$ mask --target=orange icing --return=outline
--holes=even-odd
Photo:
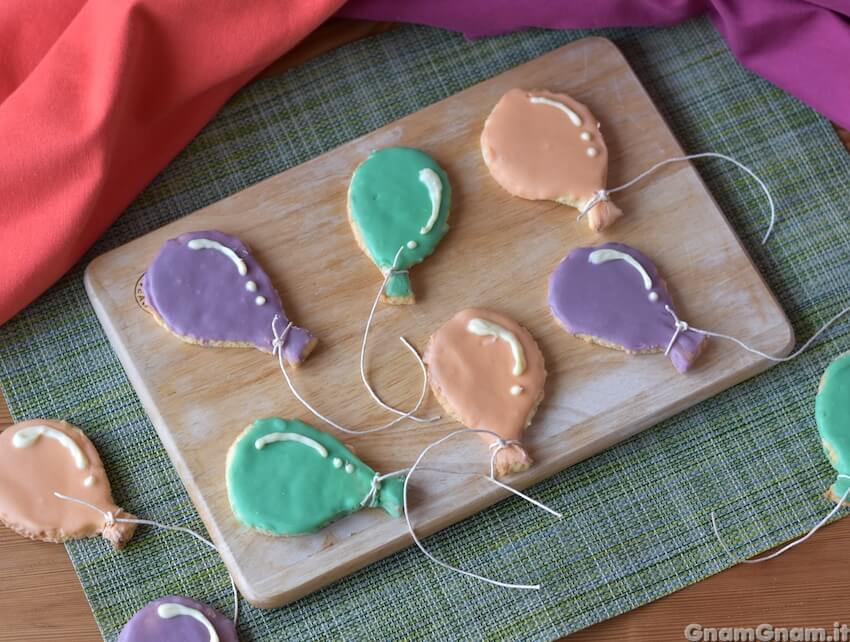
[[[503,95],[486,120],[481,137],[482,154],[492,176],[502,187],[513,195],[532,200],[550,200],[563,202],[578,208],[584,207],[598,191],[606,187],[608,160],[608,152],[597,120],[586,106],[564,94],[541,90],[529,91],[513,89]],[[588,221],[592,229],[599,230],[621,214],[612,203],[596,204],[588,214]],[[548,104],[536,104],[531,101],[532,96],[547,99],[565,106],[582,120],[578,127],[564,111]]]
[[[122,511],[112,500],[110,484],[97,450],[88,438],[77,428],[66,422],[37,419],[16,424],[0,433],[0,519],[16,531],[34,538],[52,541],[91,536],[102,532],[119,547],[132,535],[135,526],[118,524],[106,529],[104,517],[93,509],[56,498],[53,493],[57,492],[87,501],[117,516]],[[42,435],[26,447],[15,447],[13,440],[15,433],[32,426],[44,426],[58,430],[73,440],[84,454],[87,461],[84,469],[78,469],[70,450],[55,440]],[[87,486],[85,481],[90,475],[92,479]]]
[[[438,397],[450,406],[449,410],[467,427],[491,430],[507,440],[519,440],[542,394],[546,375],[543,357],[534,339],[526,329],[505,315],[490,310],[471,308],[458,313],[438,330],[431,338],[424,357],[429,369],[430,382]],[[479,336],[468,330],[469,321],[476,318],[493,322],[513,333],[523,348],[525,368],[521,375],[512,375],[515,362],[510,346],[506,341],[490,336]],[[524,389],[518,396],[511,393],[511,388],[517,385]],[[488,444],[496,440],[489,435],[481,434]]]

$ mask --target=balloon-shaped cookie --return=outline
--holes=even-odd
[[[402,480],[395,478],[380,480],[379,475],[364,463],[334,437],[298,420],[275,418],[257,419],[241,433],[228,452],[226,478],[229,500],[235,516],[243,524],[271,535],[290,536],[314,532],[327,524],[366,507],[379,507],[395,518],[403,513]]]
[[[235,626],[232,621],[208,605],[186,597],[173,595],[161,598],[149,603],[135,614],[122,630],[117,642],[239,642]]]
[[[572,250],[555,269],[550,280],[548,299],[552,314],[570,334],[594,343],[633,354],[662,352],[669,348],[669,357],[678,371],[685,372],[690,369],[705,345],[708,337],[692,330],[677,331],[675,319],[668,309],[675,310],[671,297],[656,267],[645,254],[627,245],[618,243],[608,243],[595,247],[582,247]]]
[[[351,180],[348,196],[349,221],[359,246],[385,275],[392,269],[382,297],[385,302],[396,304],[414,303],[415,299],[407,270],[431,255],[448,230],[447,223],[451,201],[451,189],[446,172],[427,154],[414,148],[394,147],[374,151],[355,171]]]
[[[117,523],[107,524],[102,513],[89,507],[58,498],[53,493],[59,493],[86,501],[117,517],[134,518],[114,504],[108,478],[96,448],[81,430],[66,422],[38,419],[14,424],[0,434],[0,521],[19,534],[36,540],[56,542],[101,535],[119,549],[128,542],[135,530],[135,524]]]
[[[815,402],[817,427],[820,434],[824,450],[831,464],[839,476],[828,491],[828,497],[836,502],[845,494],[850,486],[850,442],[850,351],[833,360],[823,375]]]
[[[266,352],[273,352],[274,334],[272,330],[273,319],[278,316],[283,328],[289,323],[280,298],[270,279],[243,242],[237,238],[218,231],[199,231],[184,234],[165,243],[142,278],[142,303],[165,328],[184,341],[207,346],[230,347],[254,347]],[[287,334],[283,352],[286,361],[293,366],[301,365],[317,342],[308,330],[293,326]]]
[[[428,368],[431,387],[440,404],[459,422],[468,428],[491,430],[506,441],[519,442],[543,398],[546,372],[542,354],[535,340],[525,328],[505,315],[490,310],[471,308],[459,312],[432,335],[424,356]],[[526,470],[533,461],[518,443],[497,450],[494,463],[497,476]],[[491,445],[499,443],[491,434],[480,434]]]
[[[600,124],[587,107],[565,94],[546,91],[527,91],[513,88],[502,96],[486,120],[480,140],[484,160],[492,176],[509,193],[525,199],[557,201],[583,211],[591,204],[599,191],[607,187],[608,151],[600,130]],[[598,232],[621,216],[622,212],[609,200],[598,200],[586,212],[589,228]]]

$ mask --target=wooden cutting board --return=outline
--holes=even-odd
[[[411,271],[417,304],[379,307],[371,340],[370,373],[379,391],[390,403],[409,408],[421,384],[418,369],[396,338],[402,334],[423,350],[430,334],[459,309],[475,305],[504,311],[525,325],[540,343],[549,373],[544,401],[525,439],[536,466],[510,480],[518,488],[529,486],[763,370],[771,364],[726,342],[712,341],[693,372],[679,375],[664,355],[633,357],[570,338],[550,316],[546,300],[549,273],[571,248],[615,239],[635,246],[655,259],[686,321],[735,336],[770,353],[786,354],[794,342],[792,327],[692,166],[686,163],[670,166],[617,196],[626,216],[601,236],[592,234],[569,207],[512,198],[491,179],[479,153],[479,135],[486,115],[505,90],[515,87],[563,90],[590,106],[603,124],[610,155],[610,185],[620,184],[659,160],[684,153],[618,50],[606,39],[587,38],[522,65],[208,207],[95,259],[86,270],[86,287],[96,311],[173,462],[244,596],[258,607],[274,607],[296,599],[410,544],[404,520],[393,520],[378,510],[364,510],[309,536],[286,539],[267,537],[238,524],[227,502],[224,471],[226,453],[233,439],[254,419],[267,416],[298,417],[328,430],[297,403],[285,386],[274,357],[256,350],[200,348],[174,339],[136,304],[135,283],[165,240],[192,230],[218,229],[241,237],[249,244],[278,287],[290,317],[319,336],[320,346],[293,376],[300,391],[328,416],[362,429],[389,419],[369,399],[358,378],[358,352],[363,326],[382,276],[356,245],[346,218],[346,193],[351,172],[373,149],[396,145],[418,146],[434,156],[450,175],[454,194],[449,233],[433,257]],[[424,472],[412,482],[411,516],[420,536],[432,533],[479,511],[506,496],[483,480]],[[404,424],[386,432],[356,437],[342,436],[374,469],[385,472],[409,466],[422,448],[458,426],[447,418],[433,425]],[[425,465],[484,472],[489,458],[482,442],[472,435],[441,448]],[[424,413],[441,411],[430,395]],[[505,579],[533,583],[533,576]],[[144,506],[129,507],[143,516]]]

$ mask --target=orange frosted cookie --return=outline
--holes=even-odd
[[[525,199],[556,201],[586,212],[589,227],[597,232],[621,216],[622,212],[610,201],[593,199],[599,191],[605,189],[607,180],[608,152],[597,120],[586,106],[565,94],[541,90],[530,91],[514,88],[502,96],[486,120],[481,137],[482,154],[491,175],[509,193]]]
[[[137,526],[121,522],[107,523],[101,511],[111,513],[114,517],[134,518],[113,503],[109,481],[99,455],[95,447],[82,431],[67,422],[38,419],[15,424],[0,433],[0,521],[16,532],[32,539],[51,542],[101,535],[121,549],[131,537]],[[100,510],[56,497],[56,492],[93,504]]]
[[[534,339],[526,329],[505,315],[490,310],[471,308],[459,312],[432,335],[424,356],[429,372],[430,385],[439,402],[458,421],[469,428],[490,430],[509,443],[497,450],[495,460],[496,474],[502,475],[527,469],[533,462],[519,442],[543,398],[546,373],[543,357]],[[480,434],[494,448],[499,442],[493,435]]]

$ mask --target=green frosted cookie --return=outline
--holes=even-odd
[[[829,490],[828,495],[836,503],[847,491],[850,486],[850,426],[850,351],[834,360],[829,366],[821,379],[820,388],[816,397],[816,420],[825,453],[839,476]]]
[[[385,301],[396,304],[413,303],[415,299],[406,270],[419,263],[432,254],[448,229],[447,223],[451,201],[451,188],[446,173],[429,155],[417,149],[402,147],[392,147],[373,152],[355,171],[352,177],[348,195],[349,219],[356,238],[361,248],[384,274],[391,268],[397,253],[402,250],[396,265],[397,272],[388,281],[383,295]]]
[[[370,492],[377,473],[361,461],[337,439],[300,421],[275,418],[258,419],[241,433],[228,452],[226,478],[229,501],[236,518],[245,525],[272,535],[291,536],[313,532],[333,521],[366,507],[378,506],[395,518],[403,513],[403,480],[391,477],[380,482],[375,493]]]

